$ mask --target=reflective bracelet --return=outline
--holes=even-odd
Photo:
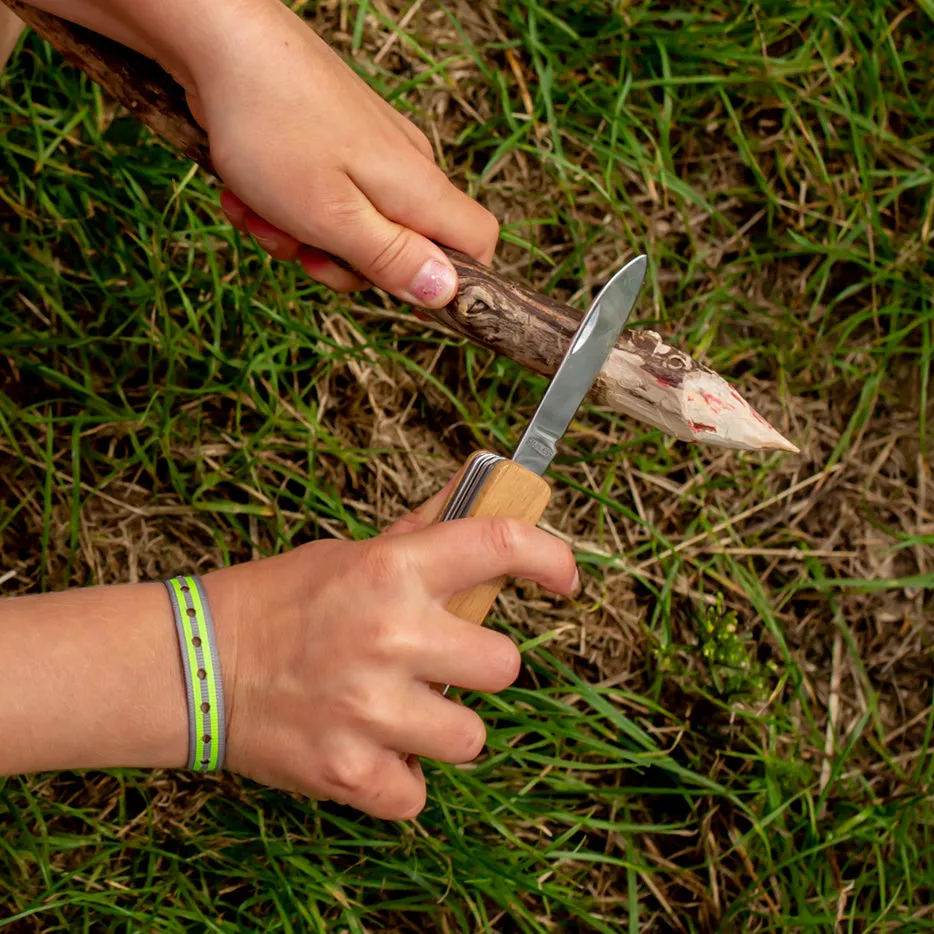
[[[213,622],[201,579],[195,575],[177,576],[164,582],[169,593],[175,619],[185,680],[189,718],[189,751],[188,768],[204,772],[221,769],[224,758],[226,729],[221,671]]]

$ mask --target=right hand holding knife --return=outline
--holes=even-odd
[[[520,652],[506,635],[457,618],[445,608],[455,594],[506,575],[529,579],[554,592],[571,595],[579,585],[573,552],[562,541],[528,523],[498,517],[432,524],[450,492],[450,486],[376,538],[364,542],[316,541],[282,555],[213,572],[203,577],[215,620],[228,701],[227,765],[235,771],[272,787],[346,804],[383,819],[413,819],[424,807],[427,792],[418,756],[450,763],[468,763],[482,751],[486,738],[484,722],[472,709],[440,695],[430,684],[452,684],[470,691],[499,692],[513,683],[520,669]]]

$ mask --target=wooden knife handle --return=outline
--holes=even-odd
[[[551,488],[543,478],[510,460],[502,460],[494,466],[468,512],[467,517],[502,516],[537,524],[550,500]],[[447,604],[448,611],[461,618],[479,624],[483,623],[494,601],[506,582],[506,578],[502,577],[454,595]],[[460,472],[463,478],[472,459],[485,452],[479,452],[467,461]],[[457,494],[458,483],[448,500]]]

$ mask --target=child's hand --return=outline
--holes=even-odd
[[[457,273],[433,240],[490,263],[498,237],[498,223],[490,213],[454,186],[434,163],[431,146],[424,134],[377,95],[281,0],[163,0],[155,4],[132,0],[31,0],[35,6],[88,26],[159,61],[185,87],[192,112],[208,132],[214,165],[234,194],[226,193],[223,204],[233,225],[255,237],[275,258],[300,260],[310,275],[337,290],[354,290],[370,282],[417,306],[439,308],[454,296]],[[331,261],[327,254],[338,256],[358,270],[362,279]]]
[[[250,5],[250,16],[240,17],[238,30],[220,51],[189,63],[190,75],[181,77],[188,87],[193,111],[208,131],[215,166],[236,196],[226,195],[223,203],[231,223],[254,236],[275,258],[300,260],[309,274],[337,290],[361,288],[362,280],[330,261],[327,252],[348,261],[365,279],[407,301],[426,307],[441,307],[454,295],[457,274],[434,240],[489,263],[499,234],[495,218],[451,183],[434,162],[430,144],[424,134],[379,97],[298,17],[277,1]]]
[[[450,595],[506,573],[531,579],[559,593],[570,593],[576,585],[576,567],[570,550],[556,538],[530,525],[507,520],[469,519],[423,527],[441,504],[441,493],[417,514],[407,517],[383,535],[364,543],[316,542],[279,557],[218,571],[205,578],[219,637],[228,712],[228,766],[264,784],[346,804],[385,819],[411,819],[423,809],[426,791],[417,755],[458,764],[474,759],[484,746],[485,728],[478,714],[430,689],[432,682],[493,693],[511,685],[520,668],[520,654],[507,636],[456,618],[443,609]]]
[[[224,207],[233,225],[251,234],[277,259],[299,259],[310,275],[337,290],[354,290],[369,281],[406,301],[425,307],[443,307],[456,290],[456,272],[432,239],[489,264],[499,235],[495,217],[454,186],[434,163],[431,145],[422,132],[378,96],[282,0],[163,0],[159,3],[141,3],[136,0],[30,0],[38,7],[87,26],[158,60],[185,88],[194,117],[207,129],[214,164],[231,191],[224,196]],[[336,255],[358,270],[363,279],[332,262],[326,254]]]

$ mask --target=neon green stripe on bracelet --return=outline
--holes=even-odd
[[[203,656],[203,664],[206,675],[205,682],[207,686],[210,723],[209,736],[211,736],[209,762],[205,769],[212,770],[217,768],[220,745],[218,708],[218,700],[216,692],[217,681],[208,632],[205,610],[201,600],[201,594],[193,579],[185,578],[190,588],[193,605],[199,625],[199,630],[202,634]],[[204,744],[199,735],[199,755],[204,753]],[[196,701],[199,714],[201,701]]]
[[[184,635],[184,647],[188,660],[188,669],[190,673],[190,686],[193,699],[195,724],[200,724],[201,720],[200,710],[203,699],[202,681],[197,674],[199,667],[194,641],[195,635],[190,618],[186,611],[187,601],[181,586],[187,586],[192,596],[198,593],[190,576],[183,579],[175,578],[171,581],[174,594],[179,607]],[[201,760],[201,751],[200,730],[196,725],[195,734],[192,739],[198,738],[193,748],[192,767],[197,768]]]

